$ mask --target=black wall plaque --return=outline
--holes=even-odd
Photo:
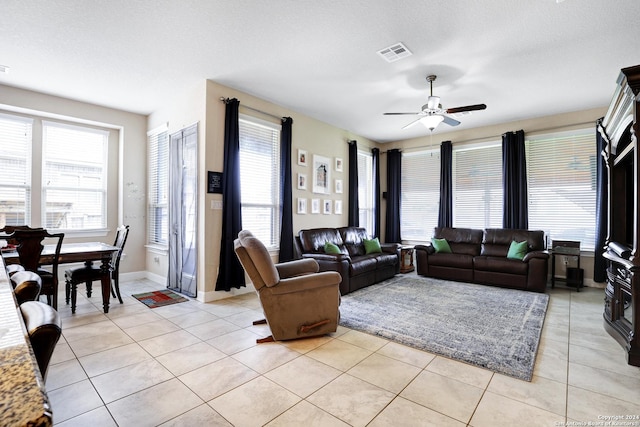
[[[218,172],[208,171],[208,193],[222,194],[222,182],[223,172]]]

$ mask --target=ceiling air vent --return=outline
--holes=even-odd
[[[400,41],[398,43],[383,49],[377,52],[380,56],[390,63],[412,55],[412,54]]]

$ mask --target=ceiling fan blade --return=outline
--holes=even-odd
[[[456,126],[462,123],[452,118],[445,115],[442,115],[444,123],[451,126]]]
[[[402,127],[402,130],[406,129],[413,126],[414,125],[420,122],[421,119],[417,119]]]
[[[417,115],[424,114],[421,112],[395,112],[391,113],[382,113],[385,115]]]
[[[483,110],[487,108],[485,104],[475,104],[477,105],[472,105],[447,109],[446,112],[448,114],[454,114],[456,113],[468,111]]]

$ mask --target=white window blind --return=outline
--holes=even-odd
[[[166,246],[168,242],[168,181],[169,159],[169,139],[167,126],[163,127],[148,132],[147,169],[147,186],[148,190],[147,199],[148,203],[147,228],[147,240],[149,244]]]
[[[428,241],[432,237],[434,228],[438,222],[440,183],[440,156],[438,150],[425,150],[427,151],[402,152],[401,176],[401,240]]]
[[[453,222],[455,227],[474,228],[501,228],[503,213],[502,157],[501,143],[491,143],[474,146],[453,147],[453,173],[454,213]]]
[[[280,234],[280,139],[280,126],[248,116],[242,115],[239,121],[241,194],[242,206],[242,227],[249,230],[268,247],[275,248],[279,246]]]
[[[359,226],[365,228],[371,237],[374,231],[373,221],[374,215],[373,172],[373,158],[371,152],[358,151],[357,155],[358,173],[358,196],[359,218]]]
[[[590,129],[579,132],[551,134],[527,138],[526,149],[529,201],[529,228],[544,230],[551,240],[569,240],[580,241],[582,249],[593,250],[595,245],[595,212],[596,190],[595,186],[596,154],[595,130]]]
[[[106,183],[108,131],[51,122],[43,122],[43,163],[42,200],[44,208],[42,222],[43,226],[48,229],[85,230],[102,229],[106,228]]]
[[[22,225],[31,223],[31,153],[32,135],[32,120],[27,118],[0,114],[0,228],[6,225]]]

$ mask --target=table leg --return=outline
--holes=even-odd
[[[109,259],[103,259],[101,266],[101,287],[102,291],[103,307],[104,313],[109,313],[109,307],[111,292],[110,274],[110,270]]]

